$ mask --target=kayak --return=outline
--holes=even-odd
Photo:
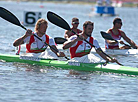
[[[117,55],[137,55],[138,53],[138,49],[119,49],[121,50],[117,49],[104,49],[103,47],[103,51],[108,54]]]
[[[137,55],[138,53],[138,49],[119,49],[121,50],[117,49],[108,49],[102,48],[102,49],[106,54],[113,55]],[[57,48],[62,51],[65,52],[69,57],[69,49],[64,50],[62,49],[62,45],[57,45]],[[94,53],[95,55],[96,52],[94,48],[92,48],[91,53]]]
[[[26,63],[29,64],[43,66],[48,66],[57,68],[66,69],[66,70],[69,69],[81,71],[97,71],[116,73],[122,74],[133,75],[138,75],[138,68],[131,67],[127,66],[123,66],[112,64],[110,64],[104,65],[104,62],[94,63],[87,63],[77,62],[73,62],[69,60],[68,61],[66,60],[62,60],[50,59],[46,59],[37,57],[27,56],[12,55],[4,54],[0,54],[0,57],[1,61],[12,62]]]
[[[107,54],[112,55],[138,55],[138,49],[119,49],[121,50],[117,49],[109,49],[101,48],[103,51],[104,52]],[[64,52],[66,54],[64,55],[70,56],[69,49],[63,50],[62,47],[63,45],[62,44],[58,44],[57,47],[59,50]],[[22,45],[21,52],[25,52],[25,49],[24,51],[25,47],[25,46]],[[94,48],[92,48],[91,53],[96,54],[96,52]],[[47,49],[50,50],[49,46]],[[18,47],[18,49],[19,49],[19,48]],[[16,50],[16,52],[17,52],[17,51]]]

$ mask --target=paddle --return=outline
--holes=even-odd
[[[109,40],[113,40],[117,42],[120,42],[117,40],[113,39],[113,37],[109,34],[103,31],[100,31],[101,34],[103,38]],[[131,47],[130,45],[126,44],[123,45]]]
[[[21,27],[26,30],[28,30],[22,25],[21,24],[17,17],[9,11],[6,9],[2,7],[0,7],[0,17],[1,17],[6,20],[13,24],[14,24]],[[33,34],[36,38],[43,42],[44,44],[49,46],[49,47],[57,52],[59,52],[59,51],[48,44],[44,41],[34,34]],[[65,57],[68,61],[70,59],[66,57]]]
[[[48,20],[52,23],[66,30],[69,30],[78,36],[79,36],[77,33],[72,30],[71,29],[67,22],[62,18],[56,14],[50,11],[48,11],[47,16]],[[85,39],[83,40],[85,41],[91,45],[91,46],[96,47],[90,43]]]
[[[68,23],[62,18],[56,14],[50,11],[48,11],[47,16],[48,20],[52,23],[66,30],[69,30],[75,34],[79,37],[79,35],[75,32],[72,30],[71,29]],[[95,48],[96,47],[85,39],[83,40]],[[108,55],[102,51],[102,53],[103,53],[110,58],[113,59],[113,58]],[[120,64],[117,60],[116,62],[117,64],[121,65],[123,64]]]
[[[67,39],[60,37],[55,37],[54,39],[56,44],[63,44],[66,40],[67,42]]]

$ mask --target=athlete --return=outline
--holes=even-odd
[[[47,21],[44,19],[40,19],[36,22],[35,29],[35,33],[33,34],[32,30],[28,29],[25,34],[21,37],[14,41],[13,46],[17,47],[18,46],[22,44],[26,43],[26,52],[29,53],[39,53],[45,51],[48,45],[44,44],[44,42],[45,42],[51,46],[51,50],[59,57],[63,57],[66,55],[62,52],[59,52],[55,45],[55,43],[53,39],[49,36],[46,34],[46,32],[48,25]],[[37,38],[34,36],[35,34],[38,38],[39,37],[41,39],[43,40],[41,41]],[[56,49],[58,51],[53,50]],[[54,49],[52,49],[53,47]]]
[[[72,24],[71,22],[72,26],[71,30],[72,30],[78,34],[82,32],[79,28],[78,30],[79,20],[78,18],[72,18]],[[68,39],[70,37],[75,34],[70,31],[66,30],[64,36],[64,38]]]
[[[120,41],[118,42],[109,40],[105,40],[105,48],[108,49],[131,49],[131,47],[135,49],[138,49],[138,46],[133,42],[135,41],[133,41],[128,37],[127,36],[125,33],[126,32],[124,32],[121,30],[120,30],[123,24],[122,25],[122,20],[119,18],[115,18],[113,21],[113,28],[110,29],[106,32],[111,35],[113,39],[118,40]],[[129,46],[125,46],[127,45],[119,47],[119,43],[122,44],[126,44],[120,39],[122,38],[127,42],[131,45]]]
[[[83,29],[82,33],[79,34],[79,36],[75,35],[71,36],[63,45],[63,49],[68,49],[69,47],[70,51],[71,58],[77,57],[81,57],[90,53],[90,52],[93,47],[93,45],[92,47],[93,44],[95,48],[97,53],[104,59],[109,62],[116,62],[118,61],[114,58],[109,57],[108,55],[103,52],[98,43],[98,42],[95,38],[91,37],[93,30],[94,27],[94,23],[90,21],[86,21],[83,25]],[[84,39],[88,41],[89,43],[85,42]],[[91,43],[92,45],[88,44]]]

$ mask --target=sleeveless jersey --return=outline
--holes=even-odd
[[[77,52],[78,47],[81,46],[82,46],[83,42],[86,42],[84,41],[78,41],[76,46],[72,47],[70,47],[70,52],[71,58],[77,57],[81,57],[87,54],[89,54],[92,48],[92,46],[91,45],[85,46],[84,45],[84,49]],[[93,37],[90,37],[89,41],[92,45],[93,43]],[[87,46],[87,50],[86,48]]]
[[[121,38],[121,34],[120,30],[118,30],[119,34],[117,35],[116,36],[110,28],[112,38],[116,40],[120,40]],[[116,45],[112,45],[108,44],[105,40],[105,48],[108,49],[113,49],[117,47],[119,47],[119,43],[115,44]]]
[[[78,31],[81,31],[77,29],[77,34],[81,33]],[[71,33],[71,36],[76,35],[73,33]]]
[[[47,46],[45,44],[40,48],[39,49],[37,45],[34,49],[34,47],[32,47],[34,43],[36,46],[35,42],[36,44],[35,39],[33,34],[30,38],[30,40],[28,44],[26,44],[26,47],[27,51],[25,52],[30,53],[37,53],[45,51],[46,48],[48,48],[44,46]],[[49,36],[45,34],[46,40],[45,42],[48,44],[49,44]]]

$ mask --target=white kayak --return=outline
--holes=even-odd
[[[102,48],[102,49],[106,54],[113,55],[138,55],[138,49],[120,49],[122,50],[114,49],[108,49]],[[63,45],[62,44],[58,44],[57,47],[60,51],[62,51],[68,56],[70,56],[69,49],[63,50],[62,47]],[[22,44],[21,51],[25,52],[25,45],[23,46]],[[96,52],[94,48],[91,50],[92,51],[90,52],[95,54]],[[47,49],[50,50],[49,46]],[[16,52],[17,52],[17,51],[16,50]]]
[[[106,53],[110,55],[137,55],[138,53],[138,49],[119,49],[121,50],[117,49],[108,49],[102,48],[102,50]],[[62,49],[62,45],[58,44],[60,45],[57,45],[57,47],[60,51],[64,51],[65,53],[69,54],[69,49],[64,50]],[[95,49],[94,48],[90,51],[93,53],[96,53]]]
[[[115,55],[134,55],[138,54],[138,49],[119,49],[121,50],[117,49],[108,49],[102,48],[105,53]]]

